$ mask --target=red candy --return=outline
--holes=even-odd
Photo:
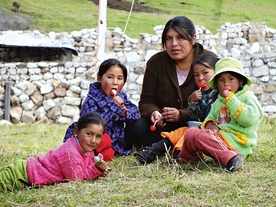
[[[199,82],[198,86],[201,88],[202,88],[206,85],[202,82]]]
[[[151,125],[150,128],[151,131],[155,131],[156,129],[155,125]]]
[[[115,89],[111,89],[110,94],[112,96],[116,96],[117,92]]]
[[[156,130],[156,126],[155,126],[157,122],[157,120],[155,120],[154,124],[150,126],[150,129],[152,132]]]

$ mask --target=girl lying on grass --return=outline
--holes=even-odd
[[[105,122],[99,114],[91,112],[85,114],[80,117],[74,130],[73,137],[56,149],[48,151],[44,157],[31,157],[26,160],[18,160],[14,163],[7,166],[4,170],[2,169],[0,173],[0,192],[18,190],[28,186],[36,187],[77,180],[93,180],[101,176],[106,176],[111,170],[103,159],[95,159],[95,150],[100,143],[105,130]]]

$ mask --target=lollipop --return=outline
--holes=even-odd
[[[103,159],[103,156],[100,152],[97,157],[96,155],[94,158],[94,161],[95,163],[100,162],[101,159]]]
[[[111,89],[110,94],[110,95],[114,97],[115,95],[116,97],[117,91],[115,89]]]
[[[198,86],[200,87],[199,91],[200,90],[205,86],[204,82],[199,82]]]
[[[157,130],[156,129],[156,126],[155,126],[157,122],[157,120],[156,120],[153,125],[150,126],[150,130],[153,131]]]

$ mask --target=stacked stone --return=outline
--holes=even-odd
[[[81,74],[89,74],[88,66],[85,63],[81,64],[71,62],[67,62],[62,65],[53,62],[49,63],[43,62],[38,63],[28,63],[25,67],[20,64],[20,67],[16,67],[16,64],[3,64],[0,70],[7,75],[1,76],[11,83],[11,104],[10,115],[12,123],[18,123],[22,122],[27,123],[32,123],[38,121],[61,123],[68,123],[78,119],[78,117],[82,100],[86,97],[88,88],[92,78],[85,78],[81,77]],[[4,91],[2,86],[0,91],[2,95]]]
[[[10,114],[12,123],[33,123],[39,121],[43,121],[51,123],[70,123],[77,120],[79,115],[81,105],[86,96],[90,83],[95,81],[97,70],[96,64],[97,38],[96,29],[84,29],[80,31],[74,31],[67,37],[74,39],[75,47],[80,56],[74,56],[72,62],[67,62],[63,63],[59,62],[15,63],[0,63],[0,117],[3,117],[4,111],[4,86],[6,82],[10,82],[12,91],[11,98],[11,105]],[[203,44],[205,48],[213,51],[221,57],[229,56],[238,58],[244,64],[245,72],[253,81],[251,89],[258,97],[263,107],[266,117],[276,117],[276,54],[275,50],[276,38],[276,31],[267,27],[262,23],[242,23],[234,24],[226,23],[220,27],[215,35],[202,26],[196,26],[198,41]],[[159,25],[154,28],[155,35],[145,34],[141,34],[139,39],[134,39],[127,36],[118,28],[111,29],[107,30],[106,34],[105,59],[110,58],[116,58],[126,65],[129,73],[128,77],[128,81],[122,90],[126,91],[131,101],[138,105],[140,96],[146,61],[154,54],[162,50],[161,40],[161,36],[164,26]]]

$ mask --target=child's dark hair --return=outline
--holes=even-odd
[[[87,112],[89,113],[82,114],[77,123],[77,127],[79,131],[80,130],[87,127],[90,124],[95,124],[102,125],[104,130],[105,130],[106,124],[103,118],[97,113],[91,112]]]
[[[196,57],[191,66],[191,69],[193,69],[195,65],[199,64],[205,66],[203,67],[207,67],[207,68],[215,70],[215,65],[219,59],[216,55],[212,54],[203,54]],[[206,62],[210,65],[209,66],[205,64]]]
[[[165,47],[166,35],[169,29],[172,28],[174,30],[185,39],[191,42],[192,44],[192,39],[195,34],[196,34],[196,30],[194,25],[192,21],[186,17],[184,16],[176,16],[168,21],[165,26],[162,35],[162,44],[165,49]]]
[[[108,59],[102,62],[100,66],[99,65],[99,70],[97,75],[100,77],[102,77],[110,67],[117,65],[118,66],[122,69],[124,78],[124,83],[126,83],[127,79],[127,70],[126,66],[121,63],[116,59],[111,58],[109,59]]]

